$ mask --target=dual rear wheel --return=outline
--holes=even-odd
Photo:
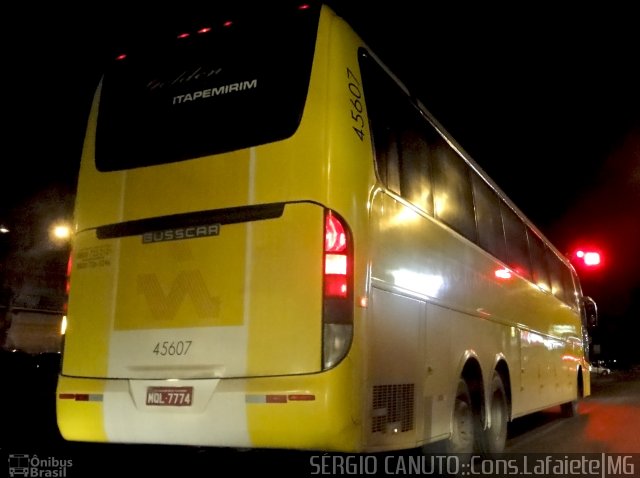
[[[452,428],[452,434],[445,447],[447,453],[493,455],[504,451],[507,434],[507,425],[509,413],[507,396],[503,381],[499,374],[495,373],[492,378],[489,399],[489,418],[486,428],[483,424],[482,406],[476,397],[475,403],[471,392],[469,383],[463,377],[459,381],[454,406]]]

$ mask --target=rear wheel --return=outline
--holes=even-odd
[[[461,378],[458,384],[454,406],[452,426],[452,434],[446,445],[447,451],[449,453],[469,454],[478,452],[480,448],[478,438],[481,434],[482,430],[482,426],[479,414],[475,412],[471,394],[467,382]]]
[[[576,416],[578,411],[578,400],[573,400],[573,401],[561,404],[561,415],[566,418],[570,418]]]
[[[561,415],[566,418],[575,417],[578,413],[578,405],[579,399],[583,397],[583,390],[582,373],[579,368],[577,379],[577,397],[576,399],[561,405]]]
[[[498,373],[495,373],[492,379],[489,399],[490,397],[489,411],[490,421],[489,426],[485,429],[483,434],[484,440],[483,446],[485,453],[491,455],[503,452],[506,444],[507,432],[507,425],[509,413],[508,401],[506,392],[502,378]]]
[[[475,403],[468,382],[460,377],[457,387],[453,409],[451,429],[451,435],[449,439],[427,444],[422,446],[422,453],[428,455],[457,454],[461,455],[463,469],[468,464],[472,455],[482,453],[482,421],[480,413],[481,408],[479,403]]]

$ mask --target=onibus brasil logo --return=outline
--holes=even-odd
[[[54,457],[38,457],[37,455],[21,454],[9,454],[8,461],[9,477],[51,477],[62,478],[67,477],[67,469],[72,467],[72,459],[61,459]]]

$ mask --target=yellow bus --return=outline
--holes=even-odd
[[[578,399],[590,393],[585,304],[576,274],[569,263],[374,54],[348,24],[327,5],[281,2],[254,10],[213,16],[175,35],[135,47],[115,56],[98,85],[89,118],[78,179],[66,334],[57,394],[57,419],[63,438],[75,441],[174,444],[227,447],[370,452],[417,448],[437,443],[452,452],[494,452],[504,449],[508,420],[556,405],[571,414]]]

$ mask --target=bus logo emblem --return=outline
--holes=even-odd
[[[220,231],[220,224],[211,224],[209,225],[204,225],[184,227],[147,232],[142,235],[142,243],[145,244],[178,240],[193,239],[203,237],[218,236]]]
[[[182,303],[187,296],[191,299],[198,319],[219,318],[220,308],[220,300],[209,292],[202,274],[198,271],[184,271],[179,273],[170,286],[168,293],[164,292],[159,280],[155,274],[141,274],[138,278],[138,290],[146,299],[147,304],[153,316],[160,320],[170,321],[175,318]]]

